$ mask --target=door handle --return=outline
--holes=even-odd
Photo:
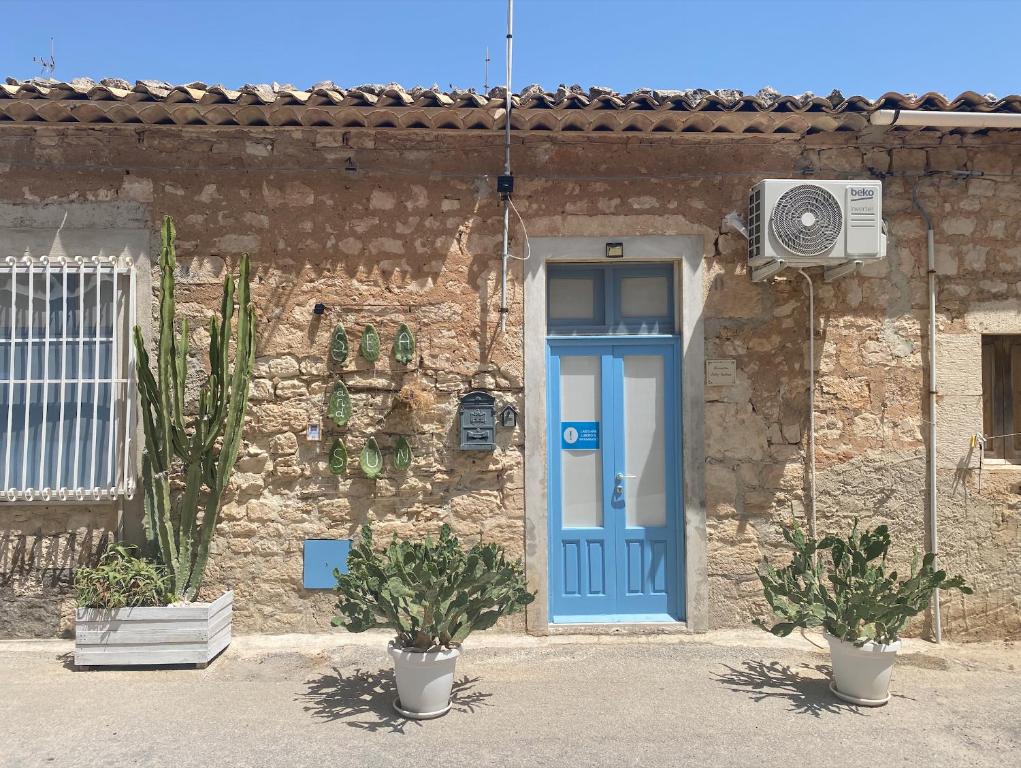
[[[623,491],[622,481],[625,479],[637,479],[637,476],[620,473],[615,474],[615,480],[614,495],[619,496]]]

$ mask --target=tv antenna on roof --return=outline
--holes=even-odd
[[[51,78],[55,70],[55,63],[54,40],[51,36],[50,41],[50,53],[49,57],[33,57],[33,61],[41,66],[40,76]]]
[[[485,50],[484,69],[484,84],[483,93],[487,95],[489,91],[488,80],[488,74],[489,64],[491,60],[488,45]]]

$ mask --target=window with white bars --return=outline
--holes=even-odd
[[[134,491],[134,358],[130,330],[135,321],[135,279],[133,265],[125,258],[7,258],[0,267],[0,496],[7,501],[64,501],[130,498]]]

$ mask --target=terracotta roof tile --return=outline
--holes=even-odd
[[[85,77],[66,82],[36,78],[21,81],[9,78],[0,87],[0,122],[59,123],[128,123],[225,126],[271,126],[276,125],[490,130],[501,125],[505,108],[504,88],[498,85],[484,94],[471,89],[405,88],[397,84],[365,84],[346,89],[326,80],[304,89],[288,84],[247,84],[238,89],[198,82],[176,85],[150,79],[133,83],[112,77],[97,82]],[[875,100],[833,92],[826,96],[782,94],[768,87],[752,95],[731,89],[642,89],[620,94],[607,87],[560,86],[554,93],[530,84],[512,97],[516,112],[511,125],[516,130],[574,131],[788,133],[861,129],[867,125],[868,114],[877,109],[918,109],[971,112],[1021,112],[1021,94],[998,98],[973,92],[963,93],[951,100],[938,93],[914,94],[886,93]]]

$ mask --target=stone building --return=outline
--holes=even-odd
[[[750,280],[746,240],[724,218],[747,210],[749,189],[764,178],[880,180],[888,256],[829,283],[814,267],[816,520],[820,532],[844,532],[855,518],[892,526],[899,560],[930,545],[927,355],[935,340],[936,478],[941,563],[974,583],[974,596],[944,595],[942,630],[952,640],[1021,635],[1018,438],[1021,427],[1021,302],[1021,139],[1017,132],[967,121],[1021,111],[1021,97],[886,95],[879,99],[695,91],[619,93],[530,87],[513,99],[511,148],[514,179],[505,314],[501,310],[504,94],[321,84],[306,91],[282,87],[10,81],[0,88],[0,344],[0,462],[0,636],[54,636],[70,627],[69,575],[115,537],[138,537],[139,499],[130,488],[139,452],[122,332],[135,316],[150,339],[158,222],[167,213],[177,224],[179,312],[200,321],[216,308],[224,274],[249,252],[259,324],[258,357],[243,452],[226,500],[208,575],[208,590],[235,589],[235,624],[241,632],[313,631],[328,628],[334,597],[304,584],[305,542],[348,540],[369,520],[385,535],[420,536],[447,522],[465,538],[497,541],[522,558],[539,600],[509,627],[541,634],[581,623],[632,631],[742,627],[764,610],[755,570],[763,557],[783,554],[777,523],[810,514],[809,304],[806,279],[790,268],[761,283]],[[493,450],[460,450],[458,403],[476,389],[520,413],[516,426],[495,425]],[[881,110],[946,112],[961,118],[930,126],[876,125]],[[927,225],[920,209],[933,220],[937,333],[927,332]],[[354,417],[342,430],[325,415],[337,379],[350,390]],[[65,336],[85,345],[89,330],[113,389],[81,353],[50,354]],[[354,458],[372,435],[384,451],[384,474],[368,479]],[[414,358],[404,365],[387,352],[402,322],[416,338]],[[374,364],[356,354],[367,324],[378,329],[383,353]],[[331,336],[342,322],[352,350],[343,366],[330,361]],[[329,449],[339,437],[352,457],[344,474],[330,472]],[[629,537],[622,516],[636,514],[664,536]],[[413,448],[411,467],[395,469],[391,452],[402,435]],[[203,323],[193,323],[193,349],[203,349]],[[626,452],[656,458],[635,470]],[[928,615],[912,631],[930,632]]]

